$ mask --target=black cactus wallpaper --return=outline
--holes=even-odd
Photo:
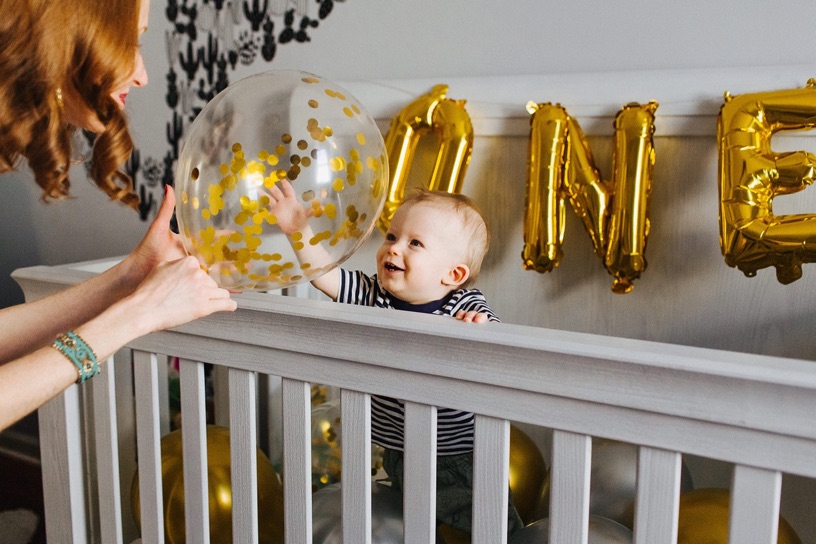
[[[167,146],[165,155],[160,157],[144,156],[137,147],[124,168],[132,178],[137,192],[141,196],[140,213],[142,220],[148,220],[157,204],[150,189],[173,183],[173,175],[184,131],[195,118],[207,102],[228,86],[237,67],[272,62],[280,46],[310,42],[310,36],[343,0],[168,0],[163,12],[169,24],[165,34],[167,59],[169,68],[164,82],[166,86],[165,101],[168,108],[165,134]]]

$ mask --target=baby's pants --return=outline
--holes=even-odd
[[[473,452],[464,454],[447,456],[437,456],[437,481],[436,510],[437,522],[448,525],[453,528],[470,533],[472,524],[473,480]],[[383,457],[383,467],[394,487],[399,490],[403,490],[404,452],[386,448]],[[512,493],[509,493],[508,510],[508,536],[521,529],[524,525],[513,503]]]

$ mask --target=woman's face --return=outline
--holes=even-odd
[[[131,87],[141,87],[146,85],[148,81],[148,77],[146,72],[143,58],[140,50],[137,50],[135,66],[134,70],[128,79],[111,95],[120,107],[124,108],[127,96]],[[147,29],[149,16],[150,0],[141,0],[138,27],[139,36],[145,33]]]
[[[84,107],[80,98],[70,89],[63,89],[64,97],[63,120],[67,123],[83,129],[98,133],[103,131],[104,127],[94,114]],[[137,50],[134,70],[111,95],[120,108],[125,108],[127,97],[132,87],[141,87],[147,85],[148,79],[141,51]],[[150,4],[150,0],[140,0],[140,8],[138,24],[138,30],[140,37],[147,29]]]

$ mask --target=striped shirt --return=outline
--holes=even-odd
[[[489,320],[499,322],[498,318],[488,306],[482,293],[476,289],[460,289],[452,291],[446,298],[429,304],[411,305],[394,297],[379,287],[376,275],[368,276],[361,272],[341,269],[341,282],[337,300],[341,303],[391,309],[400,309],[447,316],[454,316],[460,311],[476,311],[487,314]],[[404,437],[404,405],[402,401],[388,397],[371,395],[371,410],[372,440],[380,446],[396,450],[403,451]],[[437,408],[437,455],[459,455],[473,451],[474,416],[472,413],[445,408]]]

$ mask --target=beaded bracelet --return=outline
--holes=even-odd
[[[76,383],[78,384],[83,382],[99,373],[99,367],[96,355],[84,340],[72,331],[70,331],[59,336],[52,345],[52,346],[68,358],[78,368],[78,377]]]

